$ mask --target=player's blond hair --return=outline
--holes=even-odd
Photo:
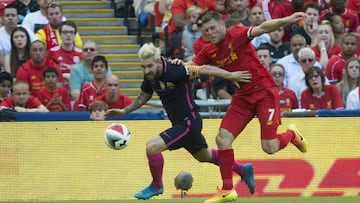
[[[155,47],[153,43],[145,43],[140,49],[138,53],[138,57],[143,60],[144,59],[154,58],[152,59],[155,61],[159,61],[161,57],[161,52],[159,48]]]

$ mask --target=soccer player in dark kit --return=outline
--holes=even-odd
[[[246,83],[251,79],[251,75],[246,71],[229,72],[210,65],[196,66],[186,66],[173,64],[165,59],[161,57],[160,50],[150,43],[142,46],[138,53],[144,74],[144,79],[141,88],[141,93],[133,103],[122,109],[109,109],[106,114],[108,116],[122,116],[139,108],[151,99],[153,92],[156,91],[167,113],[168,117],[172,124],[172,127],[162,132],[148,141],[146,145],[146,153],[151,174],[153,178],[151,184],[134,195],[139,199],[146,199],[163,193],[163,184],[162,180],[164,161],[161,151],[169,150],[174,150],[184,148],[196,159],[201,162],[208,162],[218,165],[218,151],[214,149],[209,149],[205,139],[201,132],[202,128],[202,119],[198,111],[200,109],[193,100],[190,85],[190,80],[196,78],[201,74],[220,77],[232,81],[236,84],[240,82]],[[253,168],[252,164],[242,164],[234,162],[233,169],[249,187],[250,193],[254,193],[255,186]]]

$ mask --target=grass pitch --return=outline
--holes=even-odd
[[[302,197],[300,198],[241,198],[232,203],[360,203],[360,197]],[[0,203],[122,203],[143,202],[142,200],[65,200],[61,201],[0,201]],[[176,203],[203,203],[204,199],[163,199],[159,200],[155,199],[146,200],[144,203],[169,203],[167,202]]]

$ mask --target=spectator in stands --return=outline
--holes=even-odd
[[[8,54],[10,53],[11,47],[11,36],[10,36],[13,30],[18,26],[18,22],[17,11],[15,7],[10,4],[4,10],[4,15],[2,16],[3,22],[3,27],[0,28],[0,65],[3,66],[4,64],[4,57]],[[32,33],[29,33],[30,38],[30,42],[36,40],[36,36]]]
[[[76,100],[79,98],[81,87],[86,83],[91,82],[94,78],[92,71],[91,65],[93,60],[95,56],[99,55],[100,51],[98,45],[93,41],[85,41],[82,50],[82,58],[83,60],[78,63],[73,65],[71,69],[70,80],[70,87],[72,100]],[[111,68],[109,66],[106,74],[106,78],[107,77],[112,74]]]
[[[48,109],[43,105],[41,103],[37,98],[31,95],[30,94],[29,87],[28,83],[21,81],[16,81],[13,86],[13,95],[4,99],[0,105],[0,110],[8,108],[12,108],[16,111],[19,112],[48,112]]]
[[[268,70],[269,70],[270,66],[270,65],[272,61],[270,54],[270,52],[269,48],[263,45],[259,46],[256,50],[256,52],[261,64]]]
[[[22,23],[22,26],[26,28],[29,32],[32,31],[32,33],[36,33],[39,29],[43,28],[49,22],[47,18],[47,9],[49,4],[54,2],[54,0],[37,0],[37,2],[40,8],[40,10],[27,14],[24,19]],[[62,21],[66,21],[66,17],[64,15],[62,18]]]
[[[38,30],[42,28],[47,24],[48,24],[47,13],[47,8],[49,4],[55,2],[55,0],[36,0],[37,4],[38,4],[40,9],[36,11],[26,14],[21,24],[24,27],[28,30],[35,34]],[[61,21],[65,21],[67,17],[63,17]]]
[[[5,71],[11,73],[13,77],[15,77],[18,69],[25,62],[30,59],[30,44],[31,44],[29,35],[26,29],[22,27],[17,27],[12,31],[10,40],[11,42],[11,49],[10,53],[5,56],[4,63],[4,67]]]
[[[191,6],[186,10],[186,14],[190,19],[190,23],[185,26],[183,32],[182,36],[183,34],[184,52],[185,61],[190,61],[194,56],[193,43],[194,45],[195,40],[199,38],[201,36],[201,32],[198,29],[196,22],[201,13],[201,9],[199,7],[195,6]]]
[[[349,59],[348,59],[346,64],[345,69],[344,75],[342,79],[337,85],[340,90],[341,94],[344,104],[346,104],[346,100],[348,95],[350,91],[354,89],[360,85],[360,59],[354,57]]]
[[[346,0],[330,0],[330,3],[331,7],[322,11],[321,15],[322,17],[322,19],[324,19],[326,14],[329,13],[333,13],[338,15],[341,16],[344,26],[345,33],[346,32],[355,32],[356,30],[356,28],[359,24],[358,13],[357,13],[354,11],[346,8]]]
[[[302,105],[300,104],[301,98],[301,93],[305,88],[306,90],[306,84],[305,75],[308,70],[315,65],[316,67],[315,61],[316,61],[314,52],[311,48],[305,47],[299,51],[298,56],[299,54],[298,63],[299,61],[301,67],[301,71],[297,72],[293,72],[294,74],[289,79],[287,87],[295,92],[297,99],[298,99],[299,107]]]
[[[290,54],[290,44],[288,43],[284,43],[283,44],[282,39],[284,35],[284,28],[282,28],[282,27],[278,29],[269,33],[270,40],[269,41],[269,42],[261,44],[269,48],[270,52],[270,55],[273,63],[275,63],[281,58],[289,54]]]
[[[74,46],[75,42],[74,44],[75,37],[77,33],[77,27],[75,23],[75,22],[68,20],[69,21],[62,22],[59,28],[60,37],[62,42],[61,45],[56,46],[51,48],[49,52],[50,56],[60,67],[63,74],[67,73],[68,75],[73,65],[79,62],[82,58],[82,50],[79,48]]]
[[[48,24],[46,24],[43,28],[39,29],[36,33],[37,38],[41,41],[43,41],[46,45],[48,50],[56,46],[58,46],[62,44],[62,40],[61,35],[59,31],[59,29],[62,23],[62,19],[63,15],[62,7],[58,4],[54,2],[49,4],[48,5],[46,15],[48,20]],[[82,41],[80,36],[78,32],[74,33],[74,43],[75,47],[82,48]]]
[[[301,94],[301,107],[305,109],[313,110],[326,109],[332,109],[336,110],[340,109],[344,109],[344,106],[341,97],[339,89],[334,85],[325,85],[325,75],[321,68],[313,66],[305,73],[305,77],[307,89],[303,90]]]
[[[43,78],[43,73],[46,68],[50,67],[57,68],[59,75],[59,85],[62,86],[63,79],[60,68],[56,63],[47,56],[47,51],[44,43],[38,40],[31,43],[30,50],[30,59],[20,66],[16,74],[16,81],[23,81],[29,84],[30,91],[32,96],[37,96],[37,92],[41,89],[45,87],[44,79]]]
[[[249,1],[247,0],[225,0],[224,3],[224,8],[230,15],[224,20],[226,27],[231,27],[234,25],[238,25],[240,24],[246,26],[250,26],[251,24],[251,22],[249,20],[249,15],[250,15],[248,7],[249,3]]]
[[[360,21],[360,1],[358,0],[347,0],[346,3],[346,8],[355,12],[356,13],[358,13],[358,18]]]
[[[114,75],[110,75],[106,80],[106,85],[105,83],[106,92],[102,94],[94,99],[94,101],[102,101],[106,103],[109,109],[118,108],[124,108],[130,104],[132,103],[132,99],[124,94],[120,93],[120,87],[119,80],[118,76]]]
[[[13,78],[10,73],[2,71],[0,71],[0,103],[7,97],[11,95],[11,90],[13,82]]]
[[[303,23],[303,24],[298,27],[297,28],[293,33],[294,34],[299,34],[303,36],[304,36],[307,45],[310,46],[313,44],[317,36],[317,33],[318,25],[320,18],[321,7],[314,3],[309,3],[304,7],[305,17]]]
[[[214,79],[212,82],[212,88],[215,94],[216,99],[231,99],[232,96],[235,92],[234,86],[232,82],[228,80],[222,79],[224,78],[214,77]]]
[[[265,20],[265,18],[261,8],[259,6],[255,6],[250,9],[249,21],[251,22],[251,26],[257,26],[264,22]],[[259,47],[260,45],[264,43],[268,43],[270,41],[270,37],[268,33],[265,33],[261,35],[253,38],[253,39],[251,42],[255,49]]]
[[[316,56],[316,60],[320,63],[324,70],[330,58],[333,56],[341,53],[341,48],[339,45],[335,44],[335,38],[330,24],[329,21],[323,20],[319,25],[317,31],[317,37],[314,42],[312,48],[314,51]]]
[[[38,91],[37,97],[40,101],[49,111],[54,112],[67,111],[71,110],[70,98],[67,89],[60,87],[57,86],[59,75],[59,74],[55,68],[49,67],[43,72],[43,76],[45,84],[45,88],[42,89]]]
[[[306,42],[305,38],[301,35],[300,34],[296,34],[291,37],[290,44],[290,49],[292,53],[278,60],[277,63],[282,64],[285,69],[285,76],[284,85],[289,88],[289,82],[290,78],[298,74],[304,73],[303,72],[302,68],[299,62],[299,58],[298,54],[301,48],[307,47],[306,46]],[[317,62],[314,64],[320,67],[320,64]]]
[[[355,52],[357,48],[357,44],[359,39],[359,36],[354,33],[345,33],[343,36],[341,45],[342,51],[340,54],[334,55],[330,58],[328,63],[325,69],[325,74],[328,79],[329,79],[330,83],[334,84],[338,82],[342,79],[344,72],[346,61],[353,57],[356,57]]]
[[[353,90],[349,92],[346,103],[346,109],[351,110],[359,110],[360,108],[360,86],[357,87]]]
[[[135,14],[138,18],[141,29],[145,29],[149,23],[148,20],[149,16],[154,15],[154,8],[155,0],[135,0],[133,3]]]
[[[327,19],[330,23],[334,34],[335,40],[335,44],[341,45],[342,35],[343,37],[344,31],[344,25],[340,16],[332,13],[328,13],[326,16],[326,21]]]
[[[90,106],[90,119],[94,121],[104,121],[106,117],[105,114],[108,109],[108,107],[106,103],[102,101],[94,101]]]
[[[90,82],[86,83],[81,89],[81,91],[79,99],[75,102],[74,106],[74,110],[77,111],[77,110],[84,111],[88,111],[91,103],[93,102],[94,98],[101,95],[105,93],[106,89],[105,87],[106,77],[106,73],[108,69],[108,63],[105,57],[101,55],[97,55],[99,56],[95,56],[91,64],[91,69],[93,73],[94,79]]]
[[[182,34],[184,26],[188,24],[190,20],[186,16],[186,9],[191,6],[197,5],[201,8],[203,13],[209,10],[216,10],[220,12],[224,12],[224,7],[220,5],[217,5],[215,1],[211,0],[203,0],[199,1],[187,0],[174,0],[172,4],[171,10],[172,16],[168,24],[168,28],[169,42],[170,46],[167,51],[167,55],[172,56],[176,56],[180,58],[183,56],[181,44]]]
[[[298,101],[295,92],[289,89],[284,87],[283,84],[284,79],[285,71],[284,67],[280,64],[271,64],[269,71],[273,78],[277,87],[280,99],[280,109],[282,113],[285,112],[291,112],[293,108],[294,109],[298,109]]]
[[[28,13],[31,13],[39,10],[40,8],[38,2],[37,4],[37,0],[15,0],[12,4],[13,6],[17,8],[19,20],[20,25],[21,24],[23,20]]]

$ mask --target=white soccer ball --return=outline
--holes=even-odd
[[[104,133],[104,139],[107,146],[112,149],[118,150],[126,148],[128,146],[130,141],[131,135],[128,129],[124,124],[118,123],[114,123],[109,126],[106,129]]]

